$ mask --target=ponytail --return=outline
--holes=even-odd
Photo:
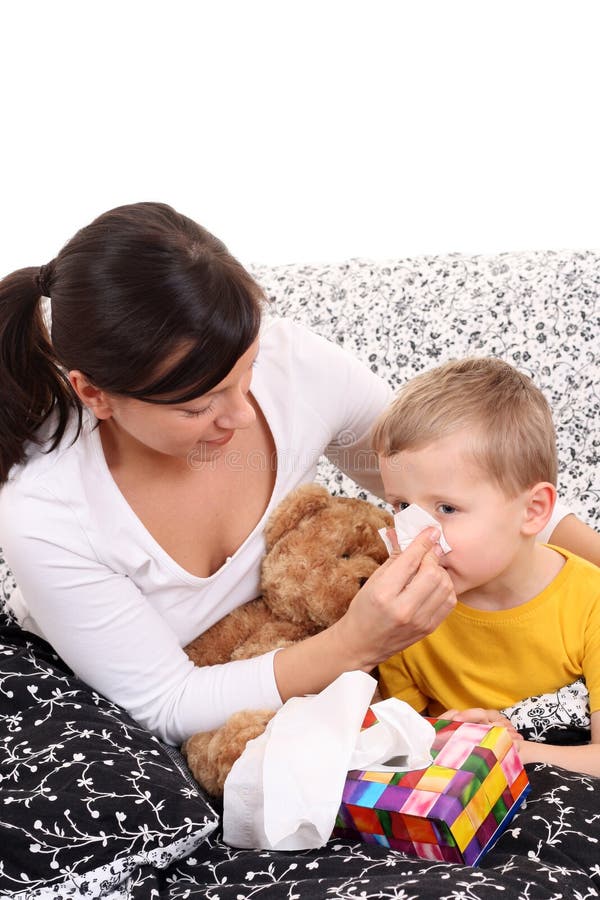
[[[0,283],[0,485],[5,482],[12,466],[25,460],[25,444],[30,441],[40,443],[37,431],[54,411],[57,416],[56,426],[49,436],[52,451],[61,440],[73,409],[78,413],[78,434],[81,427],[82,410],[81,405],[64,372],[60,367],[53,351],[40,302],[42,294],[49,295],[53,263],[40,268],[23,268],[5,277]]]

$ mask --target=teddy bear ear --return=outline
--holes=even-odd
[[[297,527],[300,522],[315,515],[320,511],[330,505],[333,499],[331,495],[324,487],[314,484],[306,484],[295,489],[281,502],[267,524],[265,531],[266,546],[268,552],[285,535]]]

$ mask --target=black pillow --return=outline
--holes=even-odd
[[[0,840],[2,863],[0,867],[0,895],[10,892],[27,898],[40,886],[67,887],[76,895],[96,896],[121,882],[130,872],[142,865],[162,868],[192,852],[218,825],[218,816],[191,776],[178,752],[160,742],[122,710],[75,677],[46,642],[3,620],[0,632]]]

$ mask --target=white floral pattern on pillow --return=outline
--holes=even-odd
[[[589,694],[584,678],[580,678],[556,691],[530,697],[502,710],[503,714],[510,720],[515,728],[527,739],[551,743],[559,743],[572,742],[576,736],[582,743],[589,742],[591,724]]]
[[[419,372],[451,359],[471,355],[493,355],[502,357],[530,375],[546,395],[554,413],[559,454],[559,491],[562,501],[591,525],[600,525],[600,346],[600,252],[560,252],[505,253],[493,256],[430,256],[379,262],[361,258],[338,264],[255,267],[253,272],[271,300],[276,314],[292,317],[351,351],[396,388]],[[324,462],[319,477],[334,492],[357,494],[357,485]]]

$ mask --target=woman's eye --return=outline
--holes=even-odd
[[[206,414],[212,410],[212,404],[202,409],[198,410],[183,410],[184,416],[194,418]]]

